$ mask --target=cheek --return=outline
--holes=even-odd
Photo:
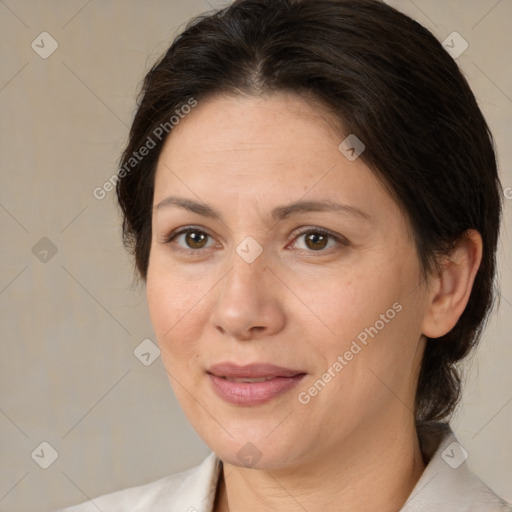
[[[315,305],[314,310],[318,312],[318,316],[331,333],[331,337],[338,349],[342,348],[339,344],[343,344],[352,339],[379,320],[381,314],[385,314],[400,298],[400,285],[390,277],[389,282],[379,282],[381,273],[379,267],[374,269],[368,267],[360,271],[340,272],[323,284],[321,292],[313,289],[304,290],[304,294],[309,297],[309,302]]]
[[[330,335],[326,337],[316,337],[320,344],[317,348],[324,353],[325,363],[329,366],[335,362],[338,356],[346,354],[350,366],[368,372],[369,367],[386,370],[401,361],[410,361],[414,355],[420,335],[423,304],[418,287],[420,275],[415,257],[412,253],[409,258],[403,255],[400,259],[383,259],[378,264],[344,273],[340,272],[329,284],[322,294],[318,293],[316,297],[318,303],[317,310],[323,323],[329,327]]]
[[[174,272],[170,269],[162,269],[155,264],[149,268],[146,284],[146,293],[148,308],[152,325],[159,345],[166,368],[191,365],[197,357],[197,347],[195,341],[199,339],[205,322],[206,314],[202,299],[208,291],[205,283],[195,282],[193,278],[188,279],[182,272]]]

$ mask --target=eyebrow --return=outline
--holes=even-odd
[[[348,205],[333,202],[325,200],[319,201],[299,201],[286,205],[278,206],[271,211],[270,218],[275,221],[284,219],[290,216],[303,213],[316,212],[334,212],[342,214],[347,214],[369,221],[373,220],[371,216],[361,209]],[[205,204],[190,199],[174,196],[169,196],[158,203],[153,209],[160,210],[164,208],[175,207],[181,208],[202,216],[222,221],[223,222],[222,214],[215,209]]]

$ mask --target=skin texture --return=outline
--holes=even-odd
[[[434,338],[451,330],[465,307],[481,255],[481,239],[477,232],[468,232],[451,257],[444,260],[441,272],[424,283],[408,222],[382,184],[360,158],[350,162],[337,147],[346,136],[319,106],[289,92],[264,97],[216,96],[202,101],[174,128],[161,153],[156,173],[152,227],[153,233],[146,288],[150,316],[172,388],[193,427],[225,464],[214,510],[231,512],[320,510],[397,511],[403,505],[424,468],[414,424],[414,399],[418,371],[427,335]],[[248,407],[226,403],[214,393],[206,371],[211,365],[227,361],[237,364],[270,363],[307,373],[296,387],[264,404]],[[364,216],[345,211],[305,212],[274,221],[268,215],[273,208],[301,200],[338,202],[363,211]],[[221,221],[174,206],[156,206],[171,194],[208,205],[221,213]],[[338,371],[332,367],[364,330],[373,326],[379,331]],[[248,237],[252,237],[264,251],[250,264],[235,249]],[[331,367],[331,380],[305,404],[298,401],[299,393],[308,391]],[[209,234],[201,244],[184,233],[168,241],[171,235],[191,225]],[[310,243],[302,232],[322,228],[339,237]],[[255,456],[250,466],[236,454],[249,442]],[[395,315],[385,313],[395,305]]]

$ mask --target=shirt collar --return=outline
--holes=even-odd
[[[427,466],[400,512],[452,512],[456,511],[465,512],[512,512],[511,508],[470,471],[466,463],[468,453],[458,441],[448,424],[436,422],[423,422],[416,424],[421,450]],[[217,488],[222,468],[222,461],[212,452],[183,482],[175,496],[174,509],[178,510],[198,512],[212,512]]]
[[[511,511],[512,509],[502,500],[474,474],[470,470],[466,462],[469,455],[467,451],[459,442],[448,424],[435,422],[421,422],[416,425],[423,456],[427,466],[400,512],[423,512],[433,510],[437,512],[488,512]]]

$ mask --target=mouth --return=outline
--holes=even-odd
[[[305,376],[306,372],[265,363],[240,366],[230,363],[222,363],[210,367],[207,372],[214,391],[222,399],[231,404],[241,406],[251,406],[265,403],[291,390]]]
[[[267,376],[269,377],[251,378],[247,377],[237,378],[223,376],[219,377],[222,378],[231,382],[242,382],[249,383],[264,382],[273,379],[277,377]]]

